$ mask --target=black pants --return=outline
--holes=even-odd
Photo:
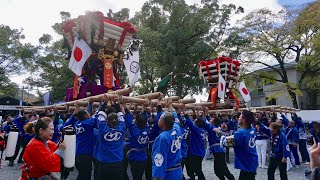
[[[239,180],[255,180],[256,172],[248,172],[246,171],[242,170],[240,171]]]
[[[235,179],[233,175],[230,172],[227,166],[225,159],[225,153],[221,152],[219,153],[213,153],[214,159],[214,171],[217,177],[221,180],[225,180],[225,178],[226,176],[228,180],[233,180]]]
[[[129,160],[130,165],[131,169],[132,177],[133,175],[133,180],[142,180],[142,177],[144,173],[146,166],[146,161],[137,161]]]
[[[148,158],[146,163],[145,174],[146,180],[151,180],[152,178],[152,163],[151,152],[148,152]]]
[[[128,165],[129,161],[127,157],[127,152],[131,149],[127,146],[124,146],[123,153],[123,160],[122,162],[123,166],[124,180],[129,180],[129,178],[127,172]]]
[[[19,157],[18,161],[21,162],[23,157],[24,152],[26,147],[29,142],[30,141],[25,140],[21,140],[21,144],[22,150]]]
[[[182,180],[186,180],[185,176],[184,178],[183,170],[186,163],[186,159],[188,158],[184,157],[183,157],[181,162],[182,172]]]
[[[112,163],[105,163],[99,162],[99,169],[100,167],[99,176],[99,180],[105,180],[103,179],[114,180],[124,180],[124,173],[123,164],[122,162]]]
[[[287,179],[287,174],[286,169],[287,165],[286,163],[282,163],[281,160],[277,159],[273,157],[270,157],[270,161],[268,169],[268,180],[272,180],[276,179],[274,177],[275,172],[277,167],[279,167],[280,175],[281,180],[287,180],[288,178]]]
[[[93,159],[91,155],[78,155],[76,158],[76,164],[75,164],[77,169],[79,173],[77,177],[77,180],[91,180],[92,164]]]
[[[99,180],[99,172],[100,168],[99,165],[99,161],[97,159],[93,158],[94,172],[94,180]]]
[[[195,176],[193,171],[192,168],[190,159],[190,155],[187,155],[186,161],[185,164],[187,172],[187,174],[190,178]]]
[[[302,139],[299,139],[299,150],[301,154],[302,160],[303,162],[307,161],[305,162],[310,162],[310,159],[309,154],[307,148],[306,140]]]
[[[198,176],[198,180],[205,180],[205,177],[202,171],[202,163],[203,157],[192,155],[188,155],[187,158],[187,162],[189,163],[187,163],[189,167],[190,173],[188,172],[189,177],[190,175],[190,180],[194,180],[195,179],[195,175]]]
[[[227,164],[228,163],[230,163],[229,156],[229,147],[226,147],[226,152],[225,155]]]

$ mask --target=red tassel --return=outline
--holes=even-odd
[[[78,77],[79,76],[75,75],[74,80],[73,95],[73,100],[77,99],[79,90],[79,84]]]
[[[211,88],[210,93],[211,99],[212,104],[213,102],[214,108],[215,110],[216,106],[216,100],[218,89],[216,86],[215,88]]]

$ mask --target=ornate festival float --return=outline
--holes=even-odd
[[[74,84],[73,88],[68,88],[66,94],[66,100],[67,102],[116,90],[121,89],[121,85],[119,71],[123,71],[123,65],[125,65],[128,73],[133,73],[136,78],[140,78],[140,71],[138,49],[140,42],[139,38],[135,38],[136,29],[129,22],[116,22],[103,16],[103,13],[96,11],[98,12],[87,12],[75,19],[66,21],[63,26],[64,38],[64,46],[68,48],[69,53],[67,59],[70,60],[69,64],[69,68],[75,73]],[[127,60],[131,58],[130,65],[123,60]],[[130,75],[129,76],[130,84],[133,81]]]
[[[213,103],[213,109],[225,109],[232,108],[236,106],[240,108],[245,108],[245,102],[251,101],[250,94],[243,81],[239,82],[241,64],[238,60],[232,59],[228,57],[218,57],[220,58],[205,60],[201,60],[198,65],[199,73],[200,78],[201,78],[208,83],[209,90],[209,94],[208,101]],[[244,101],[238,100],[240,99],[236,96],[235,89],[237,88],[242,96]]]

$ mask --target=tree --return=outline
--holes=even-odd
[[[24,35],[22,34],[22,30],[12,29],[8,26],[4,25],[0,25],[0,95],[8,95],[13,97],[17,97],[18,85],[10,81],[9,75],[16,74],[20,74],[24,72],[23,65],[32,59],[35,51],[34,47],[30,44],[25,44],[21,43],[21,40],[24,39]]]
[[[0,96],[6,96],[17,97],[18,85],[10,81],[10,80],[7,75],[6,75],[4,70],[1,67],[0,70]]]
[[[318,109],[317,99],[320,92],[319,80],[320,74],[320,56],[319,52],[320,48],[320,33],[319,35],[320,26],[318,20],[320,17],[320,2],[316,0],[316,2],[308,4],[307,7],[302,10],[294,21],[294,26],[292,30],[293,37],[295,37],[295,43],[289,48],[296,53],[295,60],[298,64],[297,69],[301,72],[301,76],[298,83],[299,88],[305,90],[308,95],[309,99],[308,98],[309,104],[307,103],[308,109]]]
[[[208,0],[202,1],[200,6],[186,4],[184,0],[173,1],[167,0],[153,0],[145,3],[140,11],[130,20],[138,29],[138,36],[145,41],[141,50],[141,62],[143,83],[141,84],[140,93],[144,93],[152,91],[157,87],[157,82],[171,72],[178,75],[174,76],[172,83],[177,96],[185,97],[189,92],[194,93],[200,92],[204,85],[202,81],[198,79],[198,72],[197,65],[200,60],[216,56],[219,45],[223,42],[223,38],[229,24],[228,23],[231,15],[235,13],[242,12],[243,8],[238,8],[232,4],[220,6],[217,1],[212,1]],[[170,85],[169,83],[161,89],[157,89],[166,93]]]
[[[63,47],[63,39],[60,39],[52,43],[52,36],[48,34],[43,34],[44,35],[38,39],[40,44],[37,48],[36,57],[32,62],[31,60],[25,67],[31,72],[31,76],[26,79],[26,81],[30,86],[35,87],[41,87],[49,89],[52,102],[57,101],[64,101],[67,87],[72,87],[73,83],[74,75],[72,71],[68,67],[69,61],[65,59],[68,53]],[[52,27],[58,34],[62,35],[62,23],[55,23]],[[60,12],[62,20],[68,20],[70,17],[70,13],[66,12]]]
[[[263,78],[278,82],[284,83],[286,89],[290,96],[294,107],[298,108],[297,100],[296,96],[301,94],[299,89],[297,85],[289,81],[287,71],[285,65],[293,54],[289,48],[293,44],[294,40],[290,33],[290,27],[292,27],[292,23],[291,18],[287,12],[283,10],[277,13],[273,13],[273,12],[267,9],[261,9],[250,13],[241,20],[241,25],[237,32],[245,42],[245,48],[242,49],[242,57],[245,61],[256,64],[260,64],[272,69],[273,73],[278,74],[279,78],[275,78],[276,76],[271,73],[254,73],[250,74],[262,78]],[[280,68],[277,68],[269,62],[261,59],[267,59],[271,58],[276,61]]]
[[[319,1],[306,6],[306,8],[298,9],[293,9],[287,8],[275,13],[267,9],[261,9],[250,13],[241,20],[240,27],[234,29],[233,33],[228,37],[229,40],[227,46],[231,55],[235,55],[243,59],[245,62],[253,64],[260,64],[271,69],[273,73],[267,73],[259,71],[249,74],[255,78],[261,78],[273,82],[279,82],[283,83],[285,91],[288,92],[295,108],[298,108],[297,97],[302,95],[301,90],[306,90],[315,100],[312,104],[316,103],[317,96],[319,91],[316,87],[317,80],[311,77],[317,77],[320,71],[318,51],[317,47],[319,27],[317,20],[319,17]],[[297,64],[297,70],[302,73],[297,83],[290,82],[288,76],[285,65],[290,61],[295,61]],[[274,60],[278,65],[274,66],[269,60]],[[280,78],[276,78],[277,74]]]

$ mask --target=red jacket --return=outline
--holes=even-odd
[[[45,144],[42,140],[41,140],[37,138],[33,138],[26,147],[23,157],[25,164],[22,168],[22,176],[20,180],[25,180],[28,178],[26,177],[33,178],[38,178],[42,176],[50,174],[50,172],[60,172],[60,157],[56,154],[53,153],[57,150],[57,145],[53,142],[49,140],[48,142],[47,140],[48,145],[48,149]]]

